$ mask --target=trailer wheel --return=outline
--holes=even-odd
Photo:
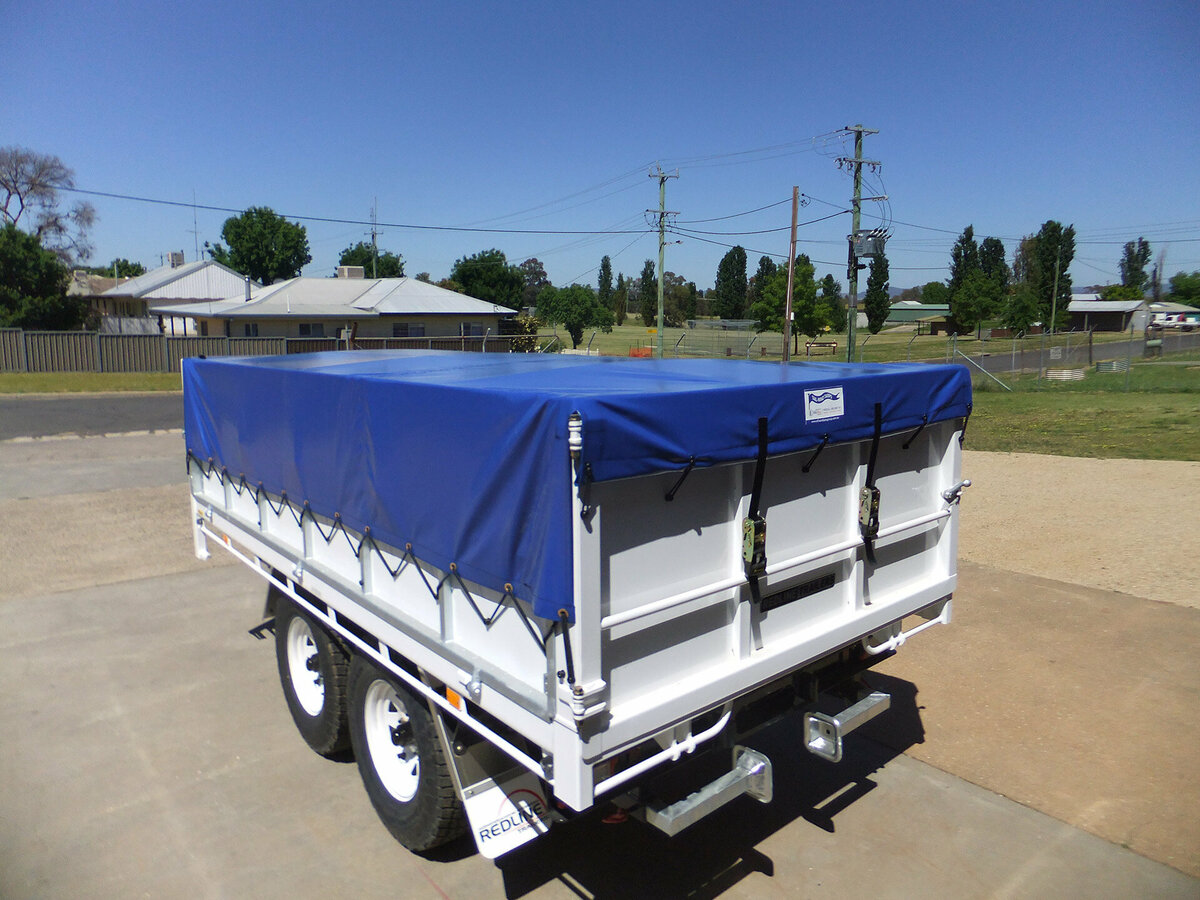
[[[346,684],[349,662],[346,652],[325,629],[290,600],[280,598],[277,606],[275,627],[277,662],[285,699],[297,728],[310,747],[323,756],[337,755],[350,747],[346,709]]]
[[[367,793],[380,819],[399,842],[416,853],[431,850],[459,836],[466,830],[464,814],[427,703],[364,657],[354,656],[350,672],[350,732],[359,771]]]

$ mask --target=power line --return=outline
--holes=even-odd
[[[700,234],[724,236],[734,236],[751,235],[775,233],[789,230],[791,226],[783,226],[781,227],[754,231],[734,232],[720,232],[689,229],[678,229],[693,234]],[[846,214],[843,212],[839,212],[797,224],[797,227],[806,226],[828,220]]]
[[[743,212],[710,218],[693,220],[683,220],[676,224],[699,224],[729,219],[749,215],[779,206],[789,202],[791,198],[784,198],[783,200]]]
[[[473,233],[554,235],[640,234],[650,233],[647,229],[627,230],[566,230],[486,228],[462,226],[428,225],[411,223],[373,222],[369,220],[277,213],[283,218],[329,224],[357,225],[414,230]],[[75,188],[59,188],[73,193],[176,207],[186,207],[221,213],[240,214],[246,210],[218,206],[198,204]]]

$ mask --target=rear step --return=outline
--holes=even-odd
[[[807,749],[815,755],[835,763],[841,761],[843,754],[843,737],[890,708],[890,694],[878,691],[869,694],[851,706],[832,716],[817,712],[807,713],[804,718],[804,732]]]
[[[734,764],[732,770],[684,799],[665,807],[648,805],[641,811],[646,821],[671,837],[745,793],[762,803],[770,803],[773,795],[772,764],[764,754],[750,748],[738,746],[733,751]]]

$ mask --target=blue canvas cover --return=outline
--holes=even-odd
[[[582,460],[596,482],[682,468],[694,457],[700,466],[756,458],[759,417],[768,417],[769,455],[814,448],[827,437],[833,443],[871,438],[874,431],[874,405],[881,404],[883,434],[969,414],[971,399],[970,375],[960,366],[912,364],[860,365],[807,362],[786,365],[724,360],[650,360],[569,356],[418,351],[355,351],[254,358],[186,359],[183,366],[186,445],[190,453],[248,481],[331,519],[338,513],[346,527],[398,548],[411,544],[416,557],[444,571],[455,562],[462,577],[502,592],[506,583],[541,616],[554,619],[563,607],[572,615],[571,501],[573,475],[568,446],[568,418],[578,411],[583,421]]]

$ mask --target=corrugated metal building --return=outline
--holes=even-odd
[[[1144,327],[1146,316],[1146,304],[1144,300],[1114,301],[1083,299],[1072,299],[1069,306],[1069,329],[1087,331],[1120,332],[1128,330],[1132,323],[1135,328]]]
[[[89,299],[92,310],[101,317],[101,331],[110,332],[195,333],[185,331],[186,325],[181,317],[178,321],[151,319],[150,307],[173,301],[180,304],[207,303],[246,295],[247,286],[246,277],[213,260],[161,266],[141,275],[127,280]],[[260,286],[255,282],[250,282],[250,289]]]

